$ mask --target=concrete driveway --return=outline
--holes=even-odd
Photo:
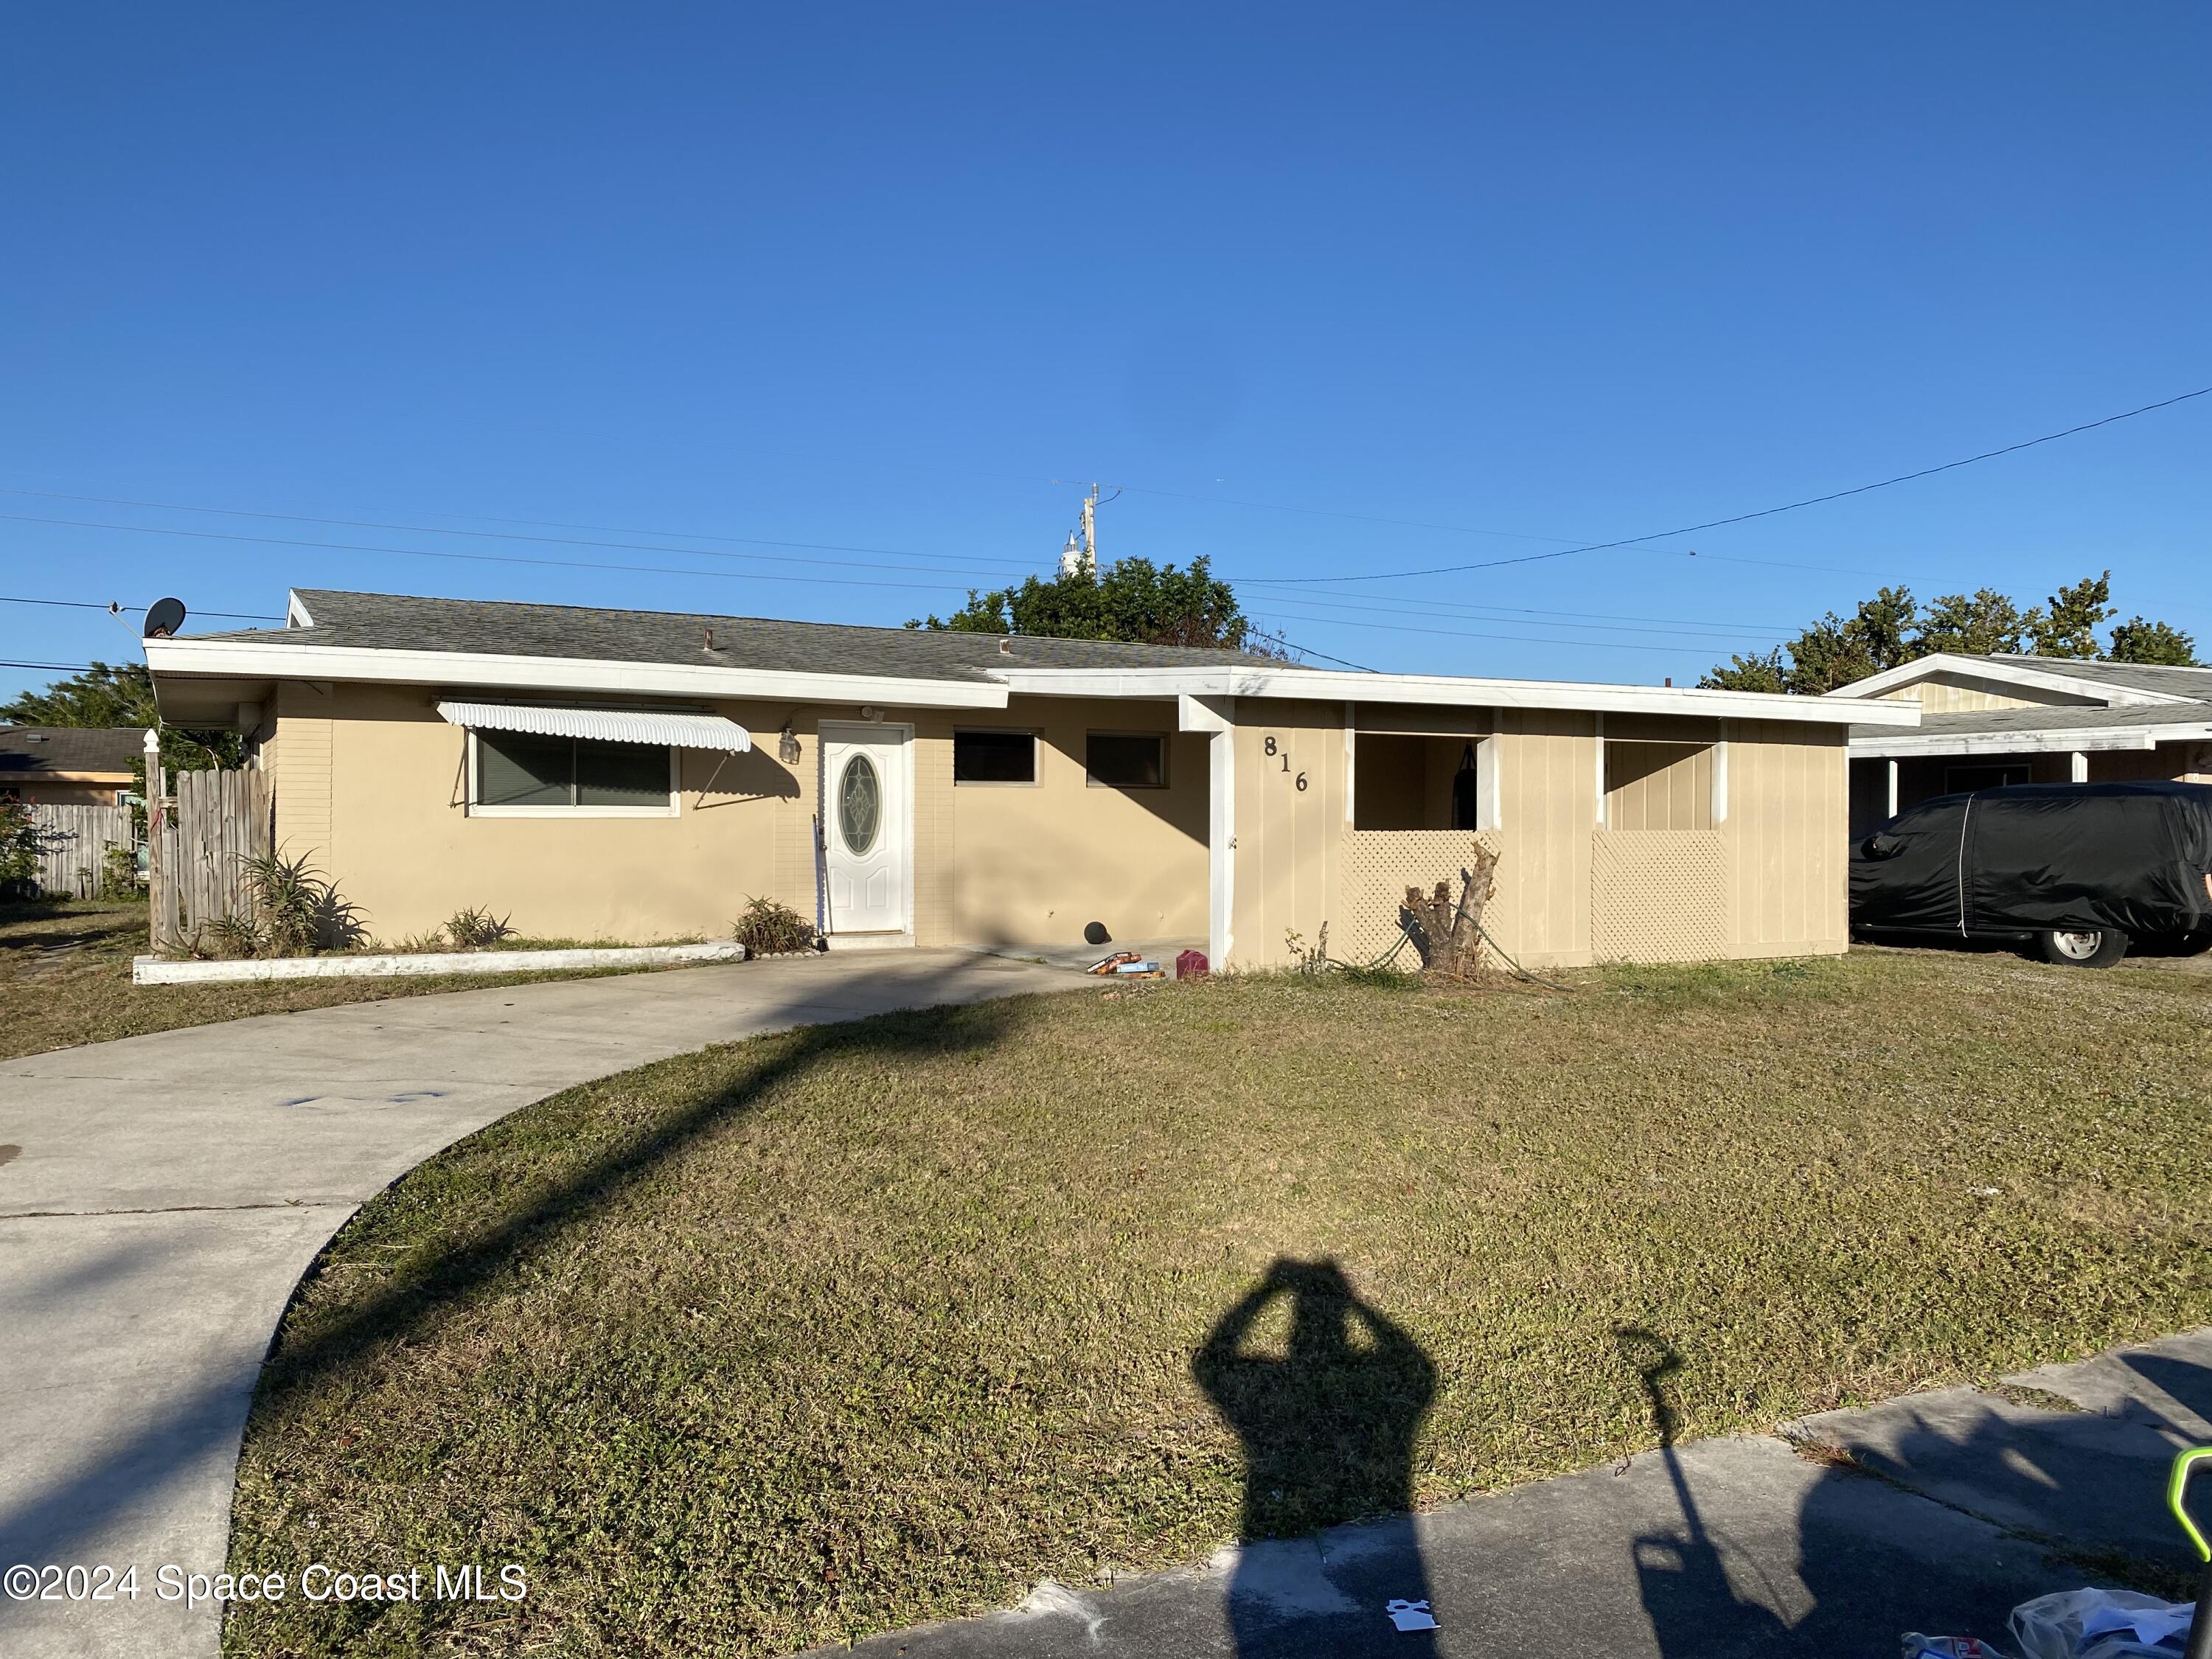
[[[162,1599],[159,1569],[214,1575],[222,1570],[236,1457],[259,1366],[293,1287],[320,1248],[361,1204],[428,1155],[523,1105],[583,1081],[720,1042],[905,1008],[1099,985],[1063,967],[947,951],[847,954],[408,998],[218,1024],[0,1062],[0,1395],[6,1406],[0,1481],[0,1567],[138,1567],[137,1595],[103,1601],[0,1599],[0,1650],[12,1657],[214,1654],[220,1607]]]

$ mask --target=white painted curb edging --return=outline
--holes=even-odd
[[[218,961],[168,960],[148,956],[132,958],[132,981],[136,986],[333,977],[374,977],[505,973],[601,968],[642,967],[744,960],[746,950],[739,944],[726,941],[682,945],[356,955]]]

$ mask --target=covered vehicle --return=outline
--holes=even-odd
[[[2097,967],[2117,962],[2134,940],[2201,947],[2212,934],[2212,786],[2166,781],[2021,785],[1936,798],[1903,812],[1853,846],[1850,880],[1851,922],[1856,929],[2034,939],[2047,960]]]

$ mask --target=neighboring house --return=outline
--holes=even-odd
[[[0,796],[58,805],[113,805],[136,787],[131,764],[143,754],[144,731],[138,728],[93,728],[0,726]]]
[[[1283,963],[1290,931],[1355,961],[1392,945],[1405,886],[1455,878],[1480,842],[1499,853],[1492,931],[1528,964],[1837,952],[1845,949],[1845,729],[1869,711],[1816,699],[1674,689],[1316,671],[1224,651],[307,590],[292,594],[286,629],[148,640],[145,648],[166,720],[240,729],[272,783],[278,843],[323,868],[385,938],[428,928],[462,906],[486,905],[531,934],[634,939],[726,933],[750,896],[775,897],[818,921],[834,945],[1079,944],[1094,921],[1121,939],[1204,941],[1217,965]],[[1878,720],[1909,729],[1917,707],[1881,704]]]
[[[2164,780],[2212,782],[2212,669],[2008,655],[1966,656],[1936,653],[1840,688],[1822,700],[1855,701],[1869,707],[1912,703],[1923,713],[1918,729],[1900,730],[1886,723],[1854,726],[1850,740],[1852,833],[1861,834],[1896,813],[1937,795],[2016,783]]]

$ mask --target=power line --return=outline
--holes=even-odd
[[[781,557],[771,555],[725,553],[710,549],[629,542],[605,542],[383,521],[363,520],[47,491],[15,487],[0,487],[0,494],[269,520],[597,549],[678,553],[690,556],[861,568],[906,570],[908,567],[858,563],[851,561]],[[937,558],[935,555],[863,546],[653,531],[633,532],[613,527],[562,525],[550,521],[492,520],[537,524],[545,527],[604,529],[620,534],[671,535],[684,538],[806,550],[819,552],[850,552],[915,560]],[[988,558],[955,564],[938,563],[914,568],[970,572],[987,565],[1030,570],[1035,563]],[[68,523],[72,521],[32,520],[35,522]]]
[[[1399,579],[1443,574],[1551,560],[1587,552],[1635,546],[1670,537],[1738,524],[1892,487],[2042,445],[2211,394],[2210,386],[2059,431],[1886,479],[1774,507],[1642,536],[1501,560],[1413,570],[1335,577],[1273,578],[1279,583],[1305,585]]]
[[[1339,611],[1358,611],[1383,615],[1433,617],[1441,612],[1449,617],[1488,623],[1518,622],[1526,626],[1580,629],[1613,633],[1662,634],[1671,637],[1694,636],[1723,641],[1771,638],[1788,629],[1781,625],[1706,626],[1687,619],[1641,618],[1645,623],[1679,623],[1675,626],[1613,625],[1595,618],[1605,613],[1532,612],[1500,607],[1473,607],[1443,602],[1432,605],[1361,604],[1330,598],[1331,615]],[[1243,583],[1239,592],[1257,594],[1257,603],[1322,603],[1318,597],[1299,592],[1269,592],[1266,583]],[[1576,618],[1553,622],[1541,619],[1547,615]],[[1620,618],[1620,624],[1632,624],[1632,619]]]
[[[815,577],[537,558],[514,555],[472,554],[446,550],[332,543],[310,540],[46,518],[24,514],[0,514],[0,520],[97,529],[125,532],[347,552],[425,557],[470,562],[486,562],[641,574],[670,574],[720,580],[902,589],[911,591],[942,592],[966,587],[967,582],[897,583],[838,577]],[[754,556],[716,555],[705,550],[678,550],[705,556],[743,557]]]
[[[70,665],[12,660],[0,660],[0,668],[27,669],[46,672],[80,673],[90,672],[94,665],[83,664]]]
[[[148,607],[139,605],[125,605],[104,602],[71,601],[45,599],[0,596],[0,603],[65,608],[89,609],[102,611],[143,612]],[[208,611],[192,612],[193,615],[229,620],[283,622],[283,617],[253,613],[228,613]]]
[[[1628,641],[1603,641],[1416,627],[1409,625],[1357,621],[1332,615],[1322,617],[1288,611],[1293,620],[1332,623],[1338,626],[1379,631],[1460,638],[1544,644],[1553,646],[1701,655],[1709,654],[1708,648],[1687,643],[1674,646]]]

